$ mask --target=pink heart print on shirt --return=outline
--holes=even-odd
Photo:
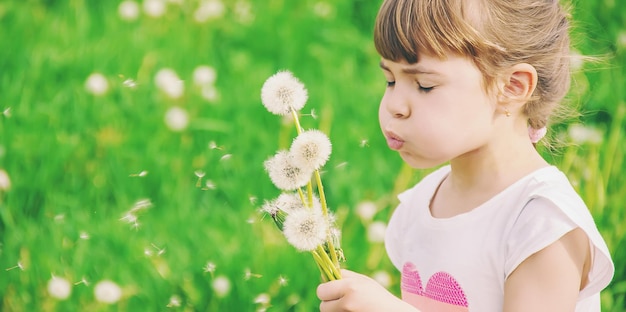
[[[462,289],[454,277],[447,273],[443,272],[437,272],[430,277],[424,289],[419,272],[413,263],[407,262],[403,267],[401,283],[402,299],[422,311],[455,312],[469,312],[467,299]]]

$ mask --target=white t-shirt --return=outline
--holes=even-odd
[[[387,252],[392,262],[402,273],[401,289],[403,299],[425,312],[470,311],[484,312],[502,311],[505,281],[518,265],[530,256],[555,242],[568,232],[578,227],[584,230],[590,240],[592,261],[587,285],[580,292],[576,312],[600,311],[599,293],[612,279],[614,268],[608,249],[583,201],[573,188],[564,174],[555,167],[542,168],[521,179],[473,210],[450,218],[433,218],[430,212],[430,202],[437,188],[450,171],[450,166],[444,166],[426,177],[415,186],[399,195],[400,203],[392,215],[387,230],[385,241]]]

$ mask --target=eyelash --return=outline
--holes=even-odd
[[[423,87],[418,83],[417,82],[418,87],[421,92],[427,93],[433,90],[434,89],[434,85],[433,87]],[[395,86],[395,81],[387,81],[387,87],[391,87]]]

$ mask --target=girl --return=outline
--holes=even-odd
[[[343,279],[322,284],[317,289],[321,311],[508,311],[600,311],[599,293],[611,280],[614,269],[607,247],[585,205],[562,172],[547,163],[533,146],[543,135],[551,115],[569,87],[569,44],[567,14],[556,0],[385,0],[377,16],[374,36],[376,48],[382,57],[380,65],[387,80],[387,87],[379,108],[380,126],[390,148],[397,151],[405,162],[416,168],[428,168],[448,163],[432,173],[411,189],[399,195],[400,202],[389,223],[386,238],[387,252],[394,265],[401,271],[402,300],[396,298],[369,277],[343,270]]]

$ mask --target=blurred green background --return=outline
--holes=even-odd
[[[301,121],[305,128],[318,128],[329,134],[335,148],[323,174],[327,198],[344,231],[343,246],[349,268],[371,275],[397,293],[399,276],[387,259],[379,235],[396,203],[396,195],[426,173],[407,169],[380,137],[376,108],[385,86],[372,41],[372,28],[379,1],[353,0],[192,1],[188,0],[101,1],[5,0],[0,3],[0,311],[316,311],[318,303],[314,293],[320,277],[309,255],[299,253],[286,243],[272,223],[258,211],[261,204],[279,194],[263,170],[263,161],[290,142],[295,130],[260,104],[260,88],[267,77],[282,69],[290,70],[308,87],[310,98]],[[593,64],[573,58],[576,70],[569,102],[579,107],[582,117],[553,127],[552,137],[562,143],[556,150],[541,149],[545,156],[566,172],[587,203],[614,256],[616,274],[613,283],[602,293],[603,311],[626,311],[626,239],[624,158],[626,51],[626,1],[585,1],[573,1],[574,40],[576,53],[599,57]],[[96,300],[97,283],[107,280],[119,285],[122,297],[111,305]],[[108,293],[115,299],[115,288]]]

